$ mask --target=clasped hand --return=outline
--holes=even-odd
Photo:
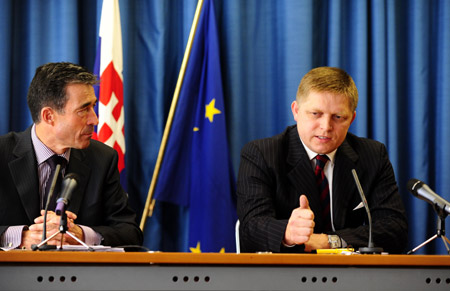
[[[44,217],[44,210],[41,210],[41,216],[34,219],[34,224],[30,225],[27,230],[24,230],[22,234],[22,243],[20,247],[22,248],[24,247],[28,249],[34,244],[39,244],[42,240],[42,236]],[[61,216],[56,215],[53,211],[48,211],[46,219],[46,236],[47,238],[55,233],[59,231]],[[66,210],[67,218],[67,231],[71,232],[75,236],[84,242],[84,238],[82,229],[77,225],[74,222],[77,217],[76,214]],[[50,245],[60,245],[62,239],[64,244],[78,244],[78,242],[66,233],[63,235],[59,234],[57,235],[47,242]]]
[[[305,195],[300,195],[300,207],[293,210],[288,222],[288,224],[285,232],[284,243],[288,245],[298,245],[305,244],[305,251],[309,252],[316,249],[329,247],[328,238],[327,234],[314,234],[314,230],[315,224],[314,219],[314,215],[313,211],[309,208],[309,201]]]

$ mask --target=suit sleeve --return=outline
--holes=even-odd
[[[123,189],[120,184],[120,177],[117,169],[118,155],[114,150],[114,153],[110,159],[109,167],[107,171],[100,195],[101,195],[101,212],[103,216],[103,222],[89,225],[93,230],[101,234],[103,240],[101,244],[111,246],[136,245],[142,245],[143,239],[143,235],[136,222],[136,213],[129,207],[128,200],[128,195]]]
[[[390,253],[402,253],[406,247],[408,231],[407,220],[403,204],[399,194],[394,172],[388,157],[387,150],[383,144],[377,143],[377,150],[371,152],[376,154],[366,154],[364,157],[366,166],[358,169],[358,174],[369,205],[372,218],[372,236],[375,246],[381,246],[386,251]],[[369,234],[369,227],[366,223],[355,228],[346,228],[335,231],[341,237],[349,244],[356,247],[367,246]],[[366,215],[364,211],[364,217],[366,220]]]
[[[272,159],[272,156],[265,157],[254,143],[250,143],[243,147],[241,154],[241,159],[237,184],[237,211],[240,222],[240,230],[241,250],[245,252],[265,251],[278,252],[298,252],[302,250],[304,246],[297,246],[290,248],[284,247],[282,244],[288,219],[276,219],[275,201],[276,183],[274,169],[268,166],[265,158]]]

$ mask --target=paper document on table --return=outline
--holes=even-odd
[[[90,246],[89,245],[89,249],[82,245],[63,245],[62,247],[58,246],[57,248],[58,250],[71,251],[85,251],[104,252],[125,252],[124,248],[113,247],[100,245]]]

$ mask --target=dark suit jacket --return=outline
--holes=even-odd
[[[72,149],[69,163],[66,169],[66,173],[76,173],[79,177],[78,186],[72,195],[68,210],[78,215],[75,223],[88,226],[103,236],[104,240],[101,244],[110,246],[129,245],[141,245],[143,237],[141,232],[135,221],[136,216],[133,210],[129,208],[127,195],[120,185],[117,166],[118,156],[116,151],[105,144],[92,140],[88,148],[82,150]],[[7,227],[15,225],[31,225],[36,217],[40,216],[40,205],[39,184],[37,168],[37,162],[31,139],[31,126],[23,132],[18,133],[12,132],[0,137],[0,234],[4,232]]]
[[[241,161],[237,184],[237,210],[240,222],[240,230],[241,250],[245,252],[263,251],[282,252],[295,252],[302,251],[303,247],[286,248],[282,244],[288,220],[293,209],[299,207],[299,196],[305,194],[315,215],[315,233],[323,233],[324,224],[320,217],[320,202],[312,166],[294,125],[289,127],[282,133],[270,138],[253,141],[244,146],[241,153]],[[407,245],[407,224],[405,212],[398,190],[393,170],[384,145],[375,141],[358,137],[348,132],[346,139],[336,152],[333,176],[333,216],[336,233],[350,245],[356,248],[368,245],[368,232],[367,217],[364,207],[357,210],[352,210],[362,201],[350,170],[355,169],[358,175],[369,205],[373,222],[373,240],[375,245],[383,247],[386,252],[401,253]]]

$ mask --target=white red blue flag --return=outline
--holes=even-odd
[[[94,68],[94,73],[100,77],[100,84],[96,91],[98,99],[98,105],[96,109],[99,120],[96,134],[94,134],[94,138],[112,147],[117,151],[119,156],[118,167],[121,178],[122,187],[125,187],[125,146],[124,123],[123,74],[122,40],[120,14],[118,0],[104,0],[102,6],[97,53]]]

